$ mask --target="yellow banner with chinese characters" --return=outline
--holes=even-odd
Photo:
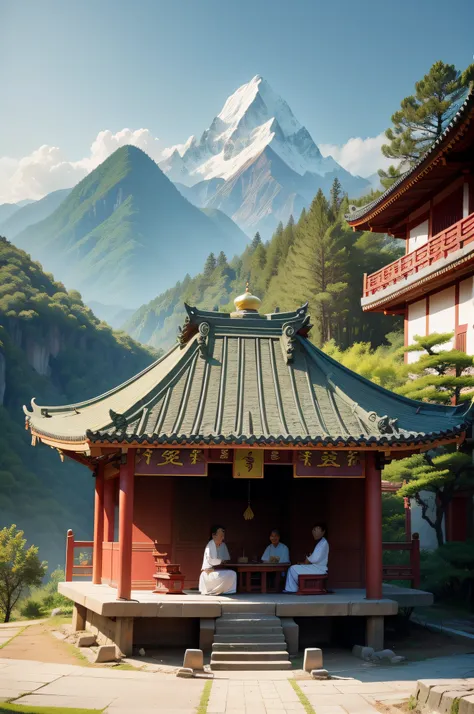
[[[253,449],[234,449],[233,478],[246,478],[251,479],[264,477],[264,454],[263,450]]]

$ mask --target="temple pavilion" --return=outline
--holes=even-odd
[[[60,590],[75,602],[74,621],[76,628],[91,628],[129,654],[133,644],[168,643],[196,646],[198,637],[224,610],[250,598],[255,607],[285,618],[326,619],[354,615],[366,623],[367,641],[379,647],[383,640],[383,616],[396,613],[399,603],[406,605],[408,594],[422,598],[414,604],[430,603],[430,595],[402,588],[402,598],[382,592],[381,468],[390,460],[448,443],[461,444],[473,416],[469,406],[449,407],[413,401],[382,388],[342,366],[309,342],[310,320],[307,304],[292,312],[259,313],[260,300],[247,291],[235,301],[235,313],[205,311],[185,305],[187,316],[176,345],[138,375],[100,396],[69,406],[40,406],[35,403],[25,413],[33,444],[41,442],[90,468],[95,479],[95,509],[92,581],[72,581],[72,560]],[[328,594],[321,596],[272,595],[200,596],[197,587],[204,548],[212,522],[224,523],[232,561],[260,559],[272,528],[278,528],[294,562],[300,561],[312,548],[311,528],[317,519],[327,522],[330,547]],[[156,555],[166,557],[182,594],[156,593]],[[245,519],[243,513],[250,507],[253,517]]]

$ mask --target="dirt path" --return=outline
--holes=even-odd
[[[85,663],[79,657],[74,655],[67,644],[57,639],[51,632],[47,622],[39,624],[31,625],[15,637],[0,650],[0,655],[2,658],[32,660],[40,662],[45,662],[80,665]],[[22,622],[14,623],[21,626]]]

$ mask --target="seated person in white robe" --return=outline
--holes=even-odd
[[[270,542],[261,558],[262,562],[267,563],[273,562],[286,563],[290,562],[289,552],[288,547],[280,542],[280,533],[278,529],[273,529],[270,534]],[[278,558],[278,561],[274,560],[270,560],[274,558]]]
[[[212,527],[211,532],[211,539],[205,548],[204,555],[199,583],[199,590],[201,594],[206,595],[232,594],[236,592],[236,588],[237,576],[235,571],[217,568],[224,562],[230,560],[229,550],[224,542],[225,530],[222,526],[217,525]]]
[[[327,567],[329,551],[329,545],[325,537],[327,530],[325,523],[318,523],[312,528],[312,533],[316,543],[313,552],[307,556],[304,564],[292,565],[289,569],[287,575],[286,584],[284,592],[298,592],[298,576],[301,574],[327,574]]]

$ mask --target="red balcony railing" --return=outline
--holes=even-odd
[[[70,528],[67,533],[66,553],[65,574],[65,578],[66,582],[73,580],[73,577],[84,577],[92,579],[93,541],[75,541],[73,532]],[[75,549],[81,549],[81,552],[76,557]],[[84,551],[84,557],[81,556]]]
[[[420,584],[420,548],[419,533],[414,533],[410,542],[384,542],[382,545],[384,551],[409,551],[409,562],[396,564],[383,564],[383,581],[409,581],[412,588],[419,588]]]
[[[474,240],[474,212],[468,216],[454,224],[444,231],[432,237],[427,243],[374,273],[370,275],[364,275],[363,292],[363,297],[369,297],[394,284],[400,284],[410,276],[415,274],[439,260],[446,258],[449,254],[459,250]]]

